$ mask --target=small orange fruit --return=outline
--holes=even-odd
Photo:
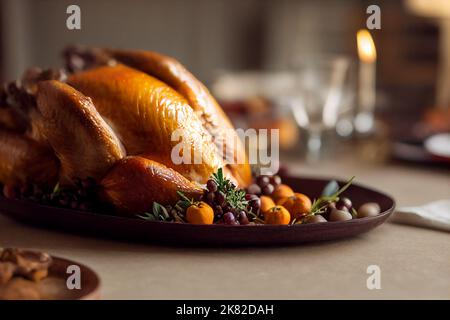
[[[278,201],[276,205],[281,205],[285,207],[289,211],[291,215],[291,220],[304,216],[310,212],[312,204],[310,198],[302,193],[296,193],[292,196],[283,198]]]
[[[294,195],[294,191],[287,185],[283,184],[278,185],[271,195],[273,199],[276,202],[280,199],[285,197],[289,197],[293,195]]]
[[[266,211],[265,216],[265,223],[267,224],[280,225],[285,225],[289,224],[290,220],[291,220],[289,211],[285,208],[282,206],[277,205]]]
[[[261,204],[260,209],[263,215],[264,215],[266,211],[267,211],[270,209],[275,206],[275,202],[268,196],[261,196],[260,198]]]
[[[189,223],[196,224],[212,224],[214,219],[214,212],[212,208],[206,203],[202,201],[201,202],[195,203],[188,207],[187,211],[186,212],[186,219]]]

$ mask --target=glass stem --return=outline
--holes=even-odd
[[[322,145],[322,132],[319,130],[308,131],[307,148],[307,161],[310,162],[316,162],[318,161],[320,157],[320,153]]]

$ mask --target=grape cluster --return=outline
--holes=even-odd
[[[326,220],[331,221],[335,221],[348,220],[352,219],[352,210],[353,206],[352,202],[349,198],[343,197],[336,202],[330,202],[327,206],[325,211],[322,215]]]
[[[57,187],[53,190],[43,188],[34,184],[23,184],[22,186],[6,185],[3,188],[3,193],[6,198],[11,199],[20,199],[27,200],[43,204],[85,211],[97,210],[100,207],[97,195],[97,188],[95,180],[91,178],[87,178],[85,179],[75,179],[73,186],[61,188]]]
[[[277,175],[269,176],[265,175],[261,175],[256,178],[256,183],[251,184],[247,189],[247,193],[259,196],[260,195],[271,195],[277,186],[281,184],[282,182],[281,177]]]
[[[214,222],[219,223],[230,225],[246,225],[250,223],[247,210],[246,209],[240,208],[235,207],[233,203],[227,199],[227,194],[220,190],[216,181],[212,179],[208,179],[206,186],[206,189],[202,197],[202,200],[212,207],[214,211],[215,217]],[[227,187],[228,191],[233,190],[237,190],[236,186],[230,182]]]
[[[248,202],[247,210],[257,215],[259,215],[260,211],[261,203],[260,197],[257,195],[249,193],[247,193],[245,197],[245,198]]]

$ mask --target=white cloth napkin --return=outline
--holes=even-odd
[[[450,232],[450,200],[440,200],[422,206],[414,207],[403,207],[396,210],[391,219],[391,221],[398,223],[413,225],[421,227],[443,230],[449,232]]]

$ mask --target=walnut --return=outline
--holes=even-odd
[[[40,252],[35,252],[17,249],[7,248],[2,251],[0,255],[0,262],[5,263],[10,263],[15,265],[14,275],[20,276],[34,281],[38,281],[44,278],[48,275],[48,269],[52,261],[50,255]]]

